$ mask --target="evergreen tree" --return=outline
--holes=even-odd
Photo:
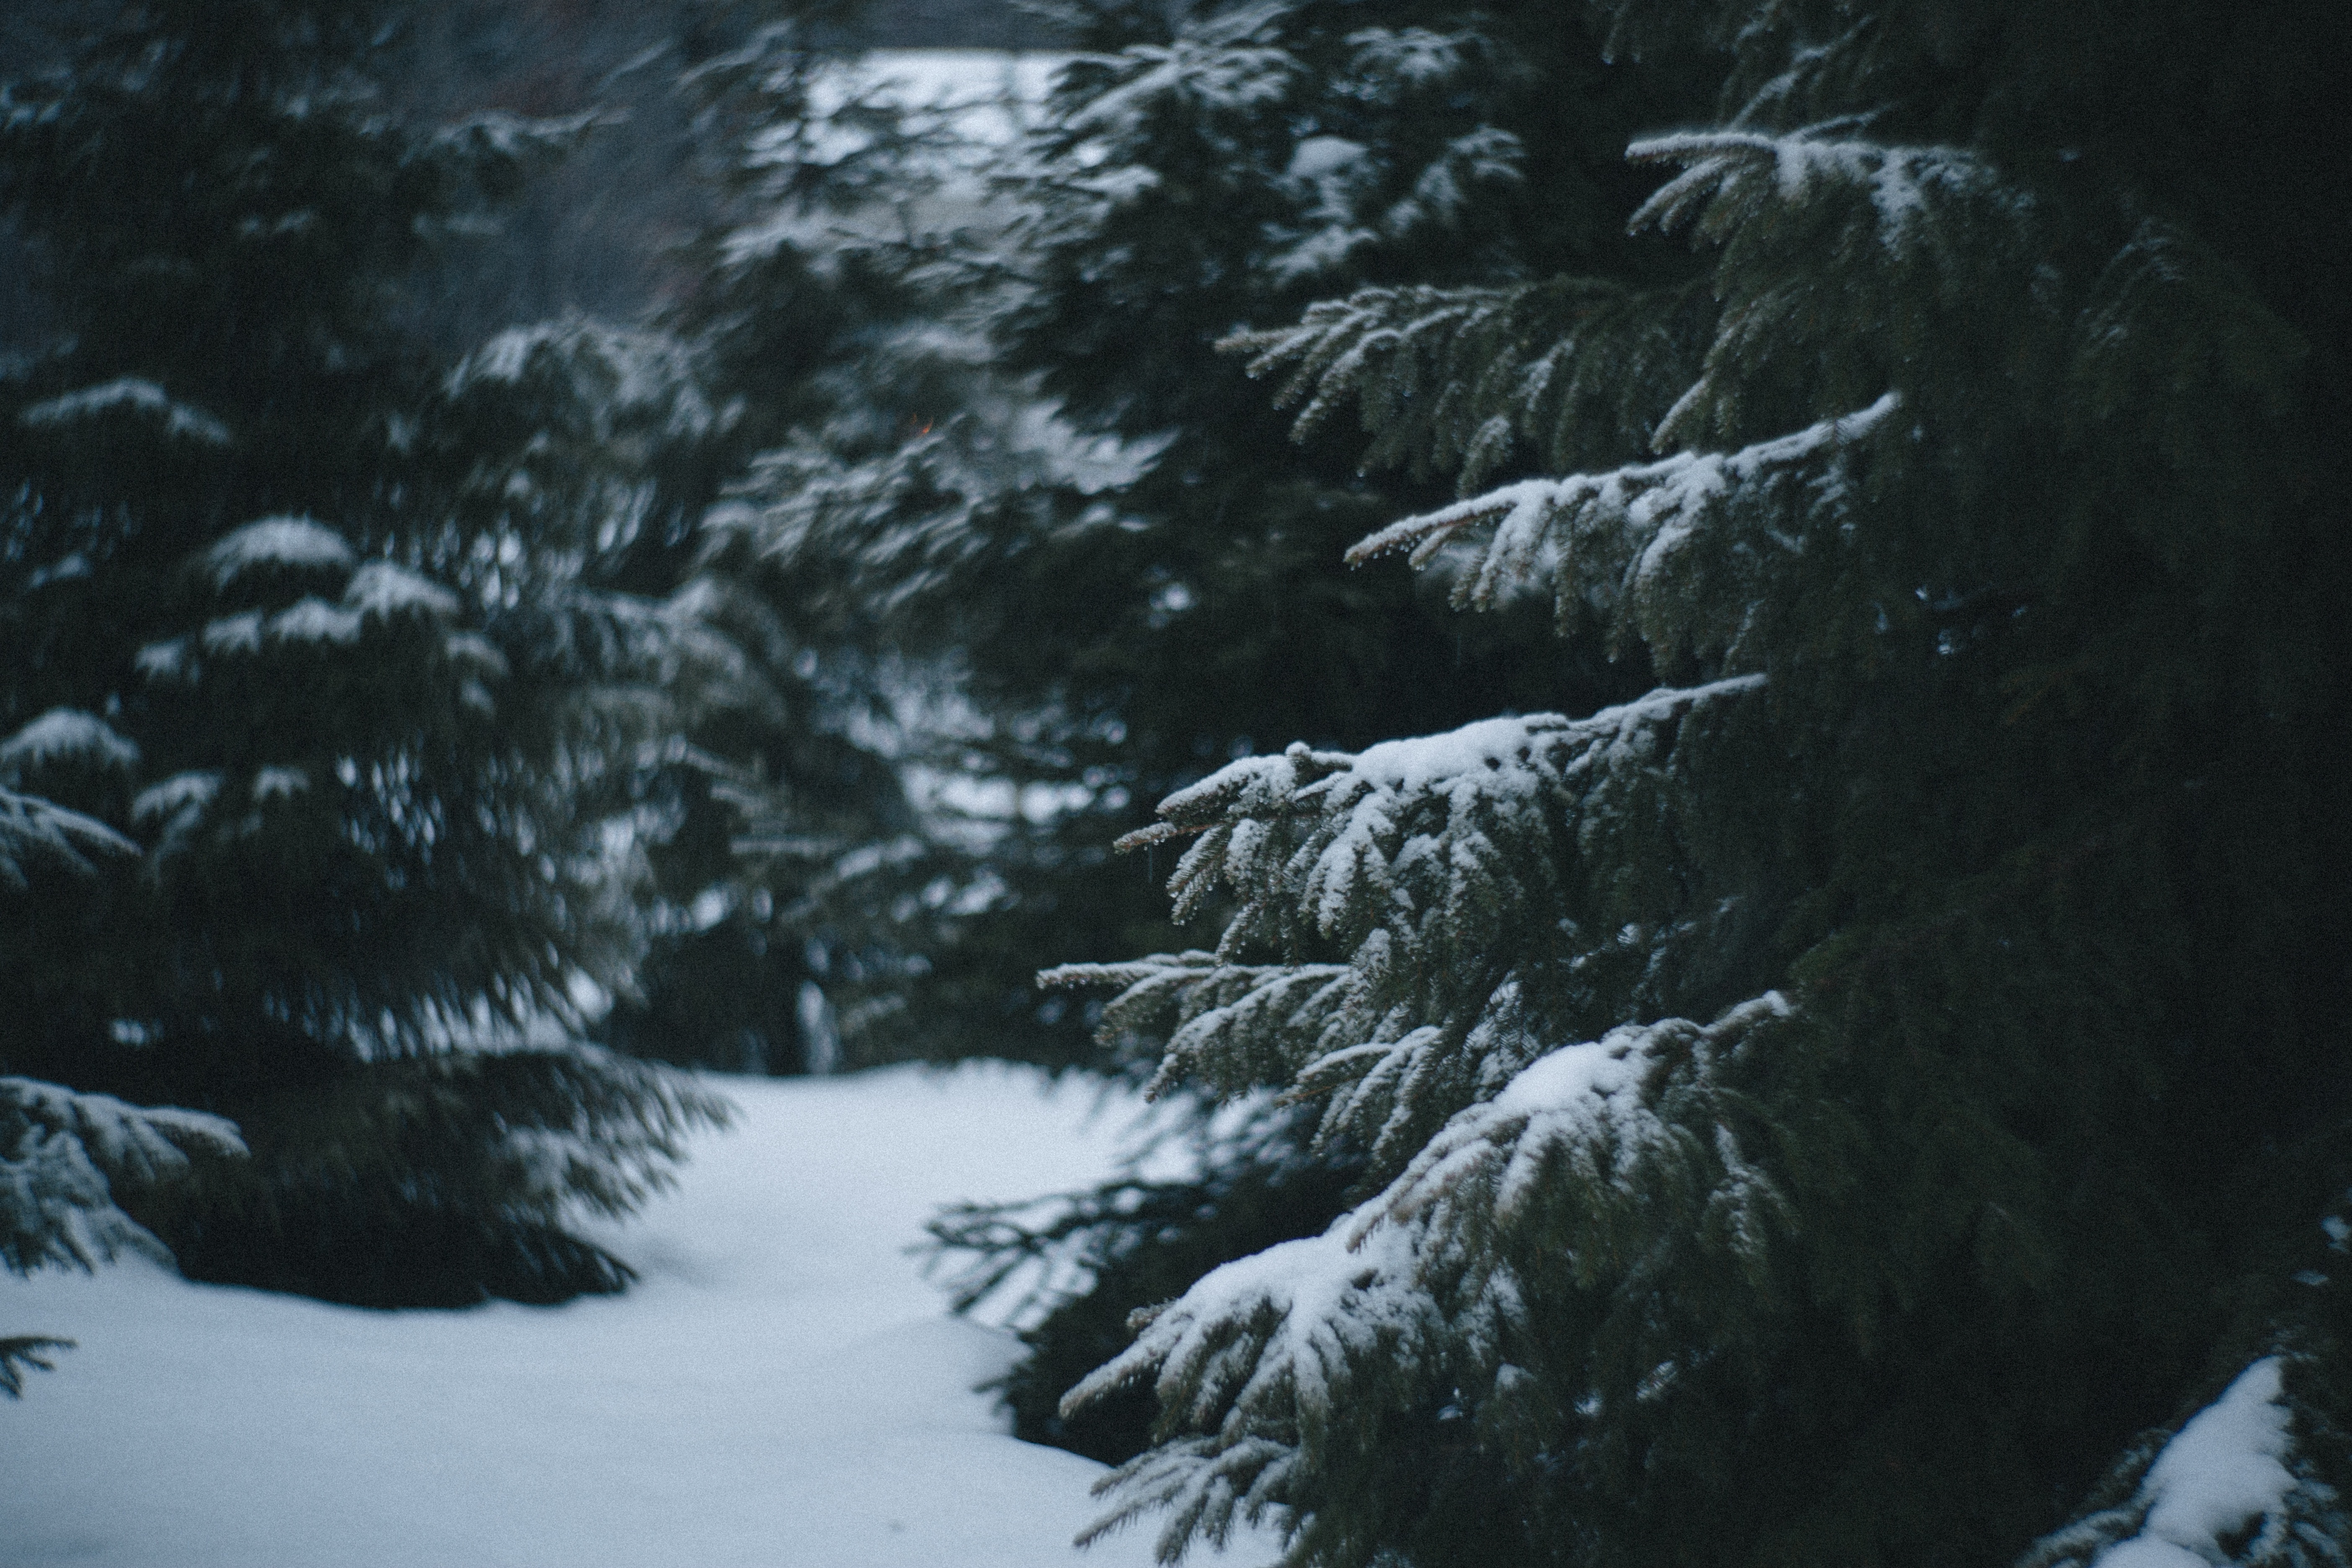
[[[658,679],[692,639],[672,613],[597,585],[587,565],[626,528],[644,486],[625,456],[560,465],[530,398],[528,337],[450,364],[410,317],[403,285],[579,129],[496,115],[424,132],[381,114],[370,72],[387,37],[381,7],[341,0],[132,6],[58,74],[10,87],[0,127],[0,198],[31,247],[58,336],[0,387],[0,459],[10,478],[0,631],[16,781],[141,842],[146,854],[68,900],[8,915],[0,1062],[39,1079],[226,1114],[253,1150],[134,1206],[192,1273],[386,1305],[615,1288],[626,1271],[562,1227],[573,1205],[626,1208],[716,1105],[656,1071],[561,1044],[627,975],[635,942],[625,783],[633,754],[661,730]],[[604,400],[655,423],[710,417],[677,377]]]
[[[1164,1510],[1163,1558],[1248,1516],[1274,1520],[1296,1564],[1558,1563],[2344,1563],[2352,1112],[2347,1062],[2346,650],[2347,362],[2345,20],[2284,5],[2097,10],[2006,5],[1619,4],[1596,13],[1615,58],[1714,44],[1732,65],[1711,125],[1633,141],[1630,162],[1659,182],[1631,226],[1696,246],[1707,272],[1381,281],[1234,342],[1316,425],[1353,405],[1382,460],[1456,472],[1461,496],[1369,532],[1350,559],[1408,552],[1470,609],[1538,603],[1660,684],[1583,717],[1499,717],[1422,739],[1245,758],[1170,796],[1139,844],[1190,839],[1173,879],[1177,911],[1221,921],[1216,950],[1061,969],[1053,983],[1114,986],[1106,1036],[1162,1056],[1156,1084],[1311,1107],[1322,1142],[1368,1162],[1352,1206],[1322,1233],[1235,1260],[1140,1316],[1136,1342],[1072,1391],[1070,1413],[1142,1382],[1158,1395],[1156,1446],[1113,1475],[1108,1527]]]
[[[808,614],[804,597],[722,522],[735,508],[713,505],[759,453],[812,425],[851,430],[877,416],[874,391],[905,365],[887,347],[925,303],[875,252],[875,226],[937,184],[929,163],[941,141],[820,41],[840,5],[790,5],[791,18],[757,28],[687,72],[679,88],[698,103],[719,222],[693,247],[695,286],[661,318],[695,352],[724,423],[667,495],[664,529],[645,531],[617,580],[674,596],[725,649],[721,675],[688,701],[673,751],[642,780],[659,903],[638,989],[607,1021],[604,1037],[631,1053],[782,1073],[923,1054],[901,991],[934,862],[890,752],[897,737],[884,658]]]

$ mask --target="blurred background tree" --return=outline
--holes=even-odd
[[[390,32],[382,8],[334,0],[142,5],[110,14],[57,69],[11,84],[0,129],[0,190],[43,326],[0,383],[0,459],[9,475],[0,720],[11,784],[80,811],[142,846],[62,899],[9,907],[0,1062],[34,1079],[215,1111],[241,1126],[253,1158],[211,1165],[137,1212],[194,1273],[384,1305],[615,1289],[626,1271],[562,1227],[573,1207],[627,1208],[719,1105],[681,1080],[568,1042],[630,974],[637,941],[625,783],[640,751],[667,731],[673,667],[702,659],[690,624],[657,603],[600,587],[590,563],[626,531],[646,458],[616,439],[550,480],[514,342],[458,357],[419,331],[407,285],[583,129],[496,112],[424,130],[388,116],[375,78]],[[688,439],[713,420],[687,379],[566,391],[604,401],[587,421],[650,397],[663,435]]]

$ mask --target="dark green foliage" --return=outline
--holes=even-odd
[[[856,100],[827,110],[817,78],[838,64],[797,22],[751,28],[736,14],[733,47],[712,50],[677,86],[696,105],[717,220],[692,246],[691,284],[661,312],[666,327],[692,346],[697,377],[717,411],[708,429],[673,444],[646,525],[612,556],[614,584],[665,596],[710,646],[677,707],[675,731],[631,782],[653,888],[646,955],[599,1036],[631,1055],[780,1074],[918,1053],[903,1046],[866,1049],[863,1019],[891,1038],[912,929],[901,903],[927,883],[912,808],[896,768],[874,740],[891,731],[873,650],[846,644],[803,613],[800,597],[705,518],[742,464],[792,425],[835,410],[853,422],[867,410],[859,390],[873,342],[911,307],[912,295],[884,269],[825,240],[830,225],[898,186],[912,145],[888,109]],[[812,161],[811,140],[829,135],[850,144]],[[772,127],[782,145],[753,154],[745,143]]]
[[[373,1307],[472,1305],[489,1296],[541,1304],[621,1288],[635,1276],[623,1262],[563,1228],[575,1208],[622,1215],[665,1181],[688,1131],[712,1119],[709,1100],[652,1068],[553,1051],[447,1055],[322,1072],[317,1084],[280,1083],[247,1100],[251,1160],[211,1168],[194,1188],[166,1188],[130,1209],[171,1246],[183,1272],[193,1279],[247,1284]]]
[[[948,1210],[929,1226],[942,1254],[972,1253],[972,1265],[956,1280],[955,1308],[965,1311],[1042,1271],[1028,1302],[1037,1320],[1019,1331],[1027,1353],[1002,1384],[1015,1436],[1064,1447],[1108,1464],[1125,1461],[1149,1447],[1158,1406],[1147,1390],[1128,1387],[1073,1412],[1061,1408],[1065,1391],[1127,1345],[1131,1314],[1168,1300],[1220,1264],[1322,1229],[1342,1212],[1363,1163],[1342,1156],[1304,1157],[1302,1131],[1277,1117],[1239,1142],[1198,1139],[1201,1175],[1191,1181],[1120,1180],[1082,1194],[1032,1205],[969,1205]],[[1075,1269],[1081,1281],[1073,1287],[1055,1275]]]
[[[1119,988],[1108,1032],[1166,1048],[1161,1078],[1237,1097],[1281,1084],[1372,1161],[1356,1208],[1329,1232],[1223,1268],[1156,1311],[1067,1408],[1150,1383],[1162,1408],[1154,1447],[1121,1470],[1112,1521],[1166,1509],[1165,1552],[1259,1512],[1289,1527],[1291,1563],[2078,1562],[2154,1524],[2163,1442],[2228,1389],[2275,1386],[2282,1489],[2183,1549],[2244,1563],[2342,1563],[2342,1212],[2352,1186],[2345,826],[2329,803],[2346,763],[2346,459],[2345,172],[2311,151],[2352,134],[2328,79],[2352,58],[2352,26],[2281,6],[2097,11],[1926,5],[1608,8],[1618,58],[1718,44],[1733,57],[1722,100],[1684,100],[1630,155],[1666,177],[1631,226],[1692,241],[1710,270],[1701,295],[1664,268],[1629,277],[1390,279],[1238,341],[1319,428],[1354,401],[1382,462],[1461,470],[1466,497],[1372,532],[1354,559],[1409,549],[1470,608],[1547,601],[1559,627],[1654,669],[1669,687],[1587,721],[1503,720],[1422,743],[1248,759],[1170,797],[1146,843],[1186,838],[1178,908],[1218,920],[1220,948],[1060,973]],[[1584,473],[1501,485],[1527,460]]]
[[[812,632],[937,670],[969,714],[920,761],[1022,809],[965,826],[989,872],[925,862],[973,898],[913,947],[923,969],[904,984],[923,1037],[884,1048],[1085,1059],[1086,1011],[1029,988],[1039,953],[1100,959],[1170,940],[1147,874],[1112,864],[1108,849],[1150,799],[1235,755],[1296,735],[1348,746],[1506,707],[1583,706],[1640,689],[1640,673],[1608,668],[1594,644],[1551,645],[1535,616],[1452,622],[1403,578],[1347,571],[1340,553],[1370,526],[1431,493],[1416,480],[1382,494],[1360,477],[1354,451],[1327,438],[1301,457],[1257,414],[1239,367],[1213,349],[1238,323],[1287,314],[1324,292],[1368,279],[1601,272],[1638,287],[1683,285],[1698,270],[1675,251],[1628,245],[1620,226],[1655,181],[1622,163],[1622,137],[1714,77],[1704,51],[1652,67],[1601,68],[1552,6],[1495,7],[1459,26],[1420,6],[1276,6],[1249,24],[1144,6],[1070,6],[1057,23],[1099,55],[1068,68],[1017,157],[1001,161],[985,206],[954,195],[860,223],[823,272],[864,305],[845,333],[805,249],[752,250],[728,276],[744,303],[714,320],[769,350],[757,362],[772,378],[812,350],[782,331],[827,333],[856,363],[806,384],[830,399],[738,486],[746,506],[714,517],[729,549],[773,563],[777,594]],[[765,200],[785,209],[796,189],[773,167]],[[792,412],[787,396],[746,381],[755,403]],[[861,192],[829,167],[829,190]]]
[[[499,114],[426,132],[383,114],[373,77],[389,34],[382,7],[332,0],[133,6],[54,75],[9,86],[0,121],[0,203],[30,248],[56,336],[0,382],[0,459],[9,488],[0,559],[0,710],[15,781],[106,824],[142,848],[56,900],[0,910],[0,1064],[47,1080],[217,1111],[245,1126],[257,1159],[205,1166],[191,1185],[134,1201],[198,1272],[384,1304],[612,1288],[615,1266],[560,1230],[568,1205],[626,1206],[716,1103],[561,1041],[634,960],[633,869],[606,828],[625,810],[632,759],[665,721],[661,681],[699,656],[689,625],[656,605],[604,588],[586,563],[625,542],[659,461],[712,422],[684,369],[584,329],[551,333],[564,374],[546,374],[528,333],[456,363],[411,325],[404,289],[580,130]]]

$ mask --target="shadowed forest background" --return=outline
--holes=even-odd
[[[0,22],[0,1221],[16,1273],[162,1247],[187,1277],[390,1310],[625,1292],[635,1275],[585,1217],[626,1215],[729,1119],[720,1079],[1001,1058],[1151,1092],[1165,1158],[1091,1191],[943,1212],[929,1229],[957,1306],[1012,1310],[1028,1352],[1003,1388],[1018,1434],[1118,1465],[1104,1525],[1154,1520],[1166,1553],[1268,1522],[1295,1566],[1522,1563],[2346,1564],[2352,1169],[2345,513],[2352,24],[2282,5],[2075,8],[1946,3],[784,0],[16,0]],[[9,1394],[56,1349],[31,1324],[0,1348]]]

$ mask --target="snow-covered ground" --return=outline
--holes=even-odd
[[[604,1238],[644,1276],[625,1296],[542,1310],[501,1303],[467,1311],[377,1312],[183,1281],[145,1262],[0,1285],[0,1332],[50,1332],[80,1342],[0,1410],[0,1564],[70,1563],[106,1568],[727,1568],[1143,1567],[1151,1532],[1130,1531],[1077,1553],[1069,1540],[1092,1517],[1095,1463],[1013,1439],[982,1384],[1005,1370],[1018,1346],[1007,1333],[949,1317],[908,1247],[937,1205],[958,1199],[1025,1197],[1108,1173],[1129,1117],[1097,1110],[1093,1088],[1000,1065],[971,1064],[943,1074],[904,1068],[833,1079],[722,1081],[742,1113],[734,1131],[700,1140],[676,1191]],[[1275,1555],[1263,1540],[1223,1560],[1247,1568]]]

